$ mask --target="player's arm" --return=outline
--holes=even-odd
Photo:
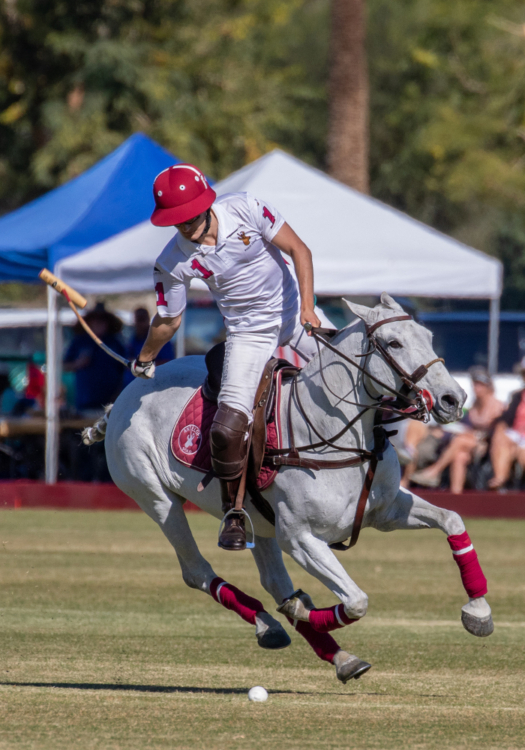
[[[146,379],[154,377],[155,369],[155,360],[164,345],[169,342],[180,326],[182,314],[175,317],[162,317],[157,313],[151,322],[149,332],[138,358],[133,361],[131,365],[131,371],[133,375]]]
[[[293,262],[298,281],[301,300],[301,322],[304,326],[307,321],[315,327],[320,327],[321,323],[314,310],[313,262],[310,250],[289,225],[285,222],[273,238],[271,242],[283,252],[291,257]]]
[[[155,360],[163,346],[170,341],[180,326],[182,315],[173,318],[165,317],[161,317],[157,312],[151,323],[147,338],[143,346],[138,359],[142,362],[151,361]]]
[[[158,259],[154,269],[154,284],[157,300],[157,313],[151,323],[146,340],[137,359],[131,364],[131,371],[134,376],[145,378],[153,378],[155,371],[155,361],[161,350],[172,338],[180,326],[183,313],[187,303],[187,287],[189,287],[190,279],[185,277],[179,265],[175,264],[171,272],[166,271],[160,264]]]

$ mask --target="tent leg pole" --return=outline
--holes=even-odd
[[[499,331],[500,303],[500,297],[490,299],[489,331],[488,338],[488,369],[490,374],[493,375],[497,374],[498,370]]]
[[[176,358],[180,358],[185,356],[185,327],[186,311],[184,311],[181,317],[181,321],[176,337]]]
[[[47,287],[47,309],[48,313],[46,347],[46,434],[45,461],[45,484],[56,484],[58,471],[58,462],[59,406],[58,391],[57,342],[57,294],[53,288]]]

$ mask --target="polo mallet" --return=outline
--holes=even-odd
[[[97,345],[111,357],[130,369],[131,362],[114,351],[110,348],[92,331],[90,327],[78,312],[76,305],[82,309],[87,306],[87,300],[70,286],[66,284],[48,270],[44,268],[39,274],[39,278],[65,297],[70,307],[73,311],[82,327],[90,337],[94,340]]]

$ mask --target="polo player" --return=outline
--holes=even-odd
[[[179,327],[187,302],[187,294],[192,278],[201,279],[207,284],[223,316],[227,332],[223,373],[217,411],[210,433],[212,466],[221,484],[222,511],[226,514],[233,508],[247,456],[248,436],[256,392],[266,364],[278,346],[289,345],[307,362],[316,352],[315,342],[305,333],[304,324],[320,327],[320,311],[314,308],[312,253],[271,204],[246,193],[229,193],[218,198],[202,172],[191,164],[179,164],[166,169],[156,177],[153,187],[156,207],[150,219],[155,226],[173,226],[178,230],[157,259],[154,271],[157,311],[140,355],[132,364],[131,371],[137,377],[152,378],[155,371],[154,361],[163,345],[171,339]],[[247,547],[243,513],[229,513],[225,520],[218,544],[225,550],[241,550]],[[292,258],[299,288],[286,261],[279,250]]]

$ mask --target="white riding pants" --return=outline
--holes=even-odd
[[[308,336],[301,324],[299,315],[282,326],[276,326],[259,331],[233,332],[227,334],[224,365],[218,404],[222,403],[239,410],[251,417],[256,393],[265,365],[274,354],[277,347],[288,345],[306,361],[310,361],[317,352],[317,346],[314,339]],[[332,327],[330,322],[319,309],[315,308],[316,313],[322,322],[323,326]]]

